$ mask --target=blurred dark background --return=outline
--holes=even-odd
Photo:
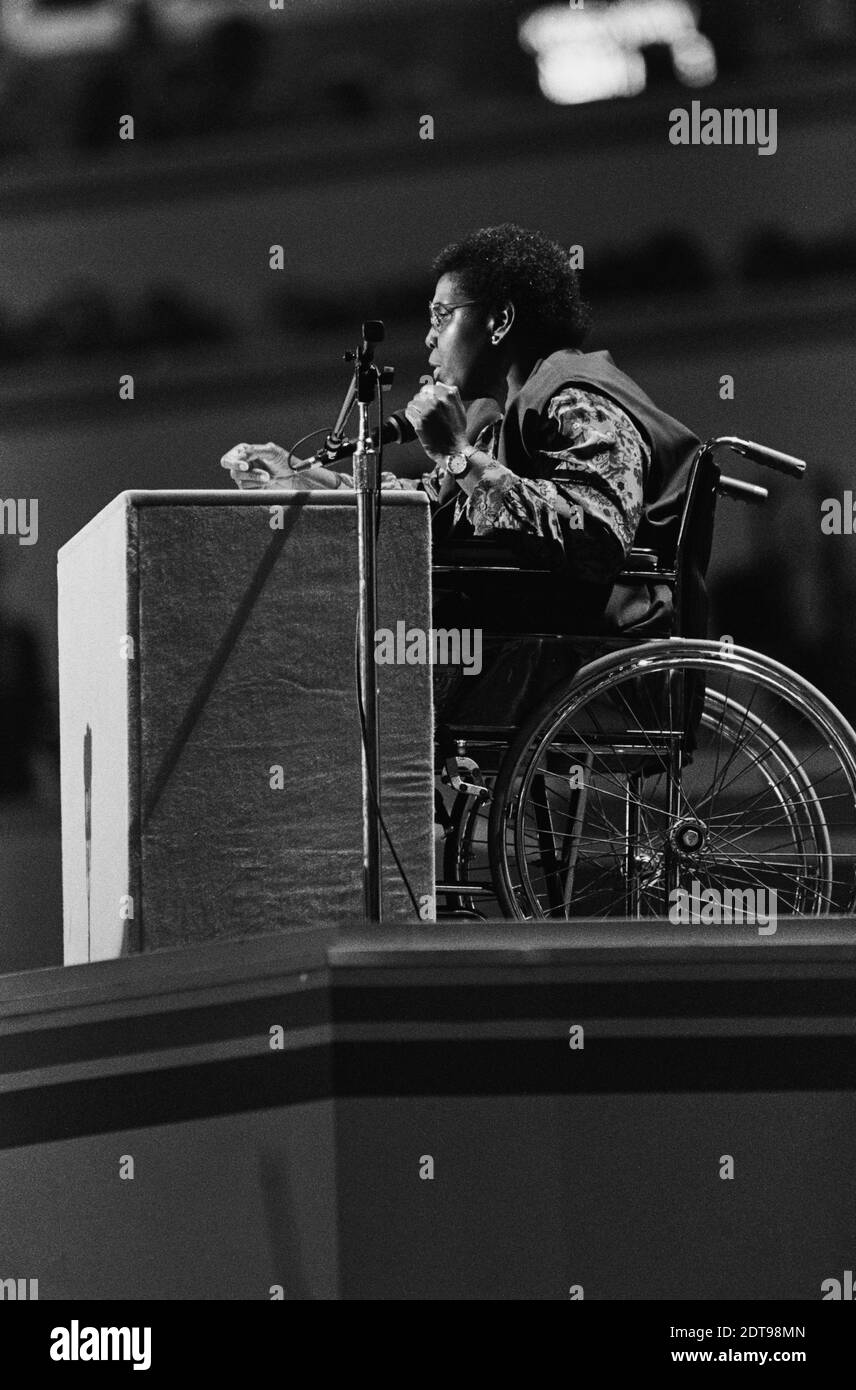
[[[288,0],[280,11],[259,0],[0,0],[0,499],[38,499],[38,542],[21,545],[6,508],[0,543],[0,971],[61,961],[56,659],[56,550],[123,489],[221,486],[220,455],[237,440],[291,442],[334,418],[348,379],[341,357],[366,317],[383,318],[397,380],[386,407],[403,406],[425,368],[424,331],[431,258],[443,244],[475,226],[514,219],[584,249],[584,287],[596,313],[590,347],[609,346],[620,365],[701,435],[736,432],[808,458],[811,471],[798,484],[728,462],[727,471],[768,484],[772,500],[762,512],[723,502],[712,572],[716,629],[801,670],[856,720],[851,615],[856,605],[856,537],[822,535],[820,501],[852,489],[852,343],[856,309],[856,219],[851,196],[856,114],[856,4],[851,0],[711,0],[586,0],[583,29],[570,30],[571,6],[496,0]],[[693,102],[777,111],[777,151],[762,157],[754,147],[675,147],[668,140],[670,109]],[[120,377],[133,375],[134,399],[120,399]],[[284,269],[270,269],[270,247],[283,246]],[[124,117],[133,116],[133,139],[119,138]]]

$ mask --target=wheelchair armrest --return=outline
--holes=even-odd
[[[629,570],[645,569],[649,571],[656,571],[659,567],[659,557],[653,549],[645,548],[632,548],[625,561],[625,567]]]
[[[519,572],[525,574],[545,574],[552,573],[546,567],[521,564],[519,556],[510,548],[484,540],[471,541],[461,540],[456,543],[435,547],[431,569],[436,573],[482,573],[486,571],[499,572]]]
[[[675,582],[675,570],[661,566],[660,558],[654,550],[646,548],[633,548],[626,558],[622,569],[616,577],[616,583],[638,582],[648,582],[653,576],[657,576],[667,582]]]
[[[477,576],[483,578],[487,575],[502,576],[518,576],[522,582],[524,576],[556,577],[556,572],[544,568],[521,565],[519,559],[510,549],[486,541],[469,542],[465,540],[435,550],[432,566],[432,573],[438,586],[448,585],[450,576]],[[629,553],[622,568],[612,582],[616,585],[649,585],[655,577],[659,582],[674,586],[677,578],[674,568],[664,567],[656,550],[644,547],[634,547]]]
[[[533,567],[521,565],[518,557],[509,549],[480,542],[476,546],[463,542],[455,546],[440,548],[435,553],[431,569],[435,574],[458,573],[518,573],[528,575],[547,575],[555,572],[542,567]],[[674,571],[661,569],[659,557],[652,548],[632,548],[626,559],[623,568],[616,577],[616,582],[648,579],[656,573],[667,579],[674,579]]]

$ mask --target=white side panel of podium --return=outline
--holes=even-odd
[[[355,679],[357,592],[356,495],[343,491],[305,494],[209,492],[124,493],[88,524],[59,553],[60,706],[62,771],[64,959],[71,964],[215,938],[359,921],[363,918],[361,758]],[[387,825],[415,896],[434,895],[431,667],[377,666],[381,729],[382,805]],[[384,496],[379,542],[379,627],[430,628],[430,537],[427,498],[410,492]],[[383,920],[417,922],[409,895],[384,845]]]
[[[126,531],[124,499],[117,499],[60,551],[58,567],[59,605],[59,651],[64,962],[69,963],[120,956],[130,941],[132,920],[121,915],[121,897],[137,891],[132,864],[130,833],[131,787],[137,776],[136,759],[131,756],[131,741],[136,731],[131,702],[136,669],[126,658],[134,604],[130,586],[136,575],[136,556]]]

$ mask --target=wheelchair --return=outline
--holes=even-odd
[[[668,629],[663,636],[592,639],[553,633],[526,633],[524,638],[606,650],[556,686],[518,726],[451,725],[440,758],[449,799],[437,888],[438,918],[567,919],[667,917],[677,894],[775,892],[778,915],[822,916],[856,909],[856,733],[829,700],[800,675],[757,651],[695,634],[687,600],[692,576],[704,578],[718,497],[763,503],[767,489],[722,476],[714,456],[724,448],[783,473],[802,474],[805,463],[735,436],[720,436],[700,445],[690,468],[674,554],[665,561],[651,549],[632,550],[617,583],[666,585],[672,600]],[[436,583],[462,582],[485,566],[446,564],[437,555],[433,569]],[[489,566],[492,582],[516,578],[514,565]]]

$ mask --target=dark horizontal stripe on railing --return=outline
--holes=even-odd
[[[309,990],[284,991],[263,997],[141,1015],[128,1014],[116,1019],[83,1022],[67,1026],[24,1031],[0,1036],[0,1074],[87,1061],[251,1038],[268,1038],[270,1026],[279,1025],[287,1032],[324,1025],[329,1019],[329,999],[325,986]]]
[[[853,1091],[856,1087],[856,1038],[830,1035],[807,1038],[782,1036],[719,1038],[604,1039],[580,1052],[571,1052],[562,1039],[381,1041],[337,1044],[176,1068],[33,1088],[0,1096],[0,1149],[189,1121],[329,1099],[461,1096],[720,1093]]]
[[[332,1095],[330,1047],[322,1044],[314,1048],[271,1051],[262,1056],[223,1060],[132,1074],[122,1074],[25,1089],[0,1095],[0,1149],[196,1120],[321,1100]]]
[[[570,1050],[566,1039],[487,1039],[361,1042],[334,1047],[334,1075],[337,1096],[476,1096],[505,1095],[808,1091],[856,1090],[856,1037],[755,1036],[736,1038],[689,1037],[600,1039],[579,1051]]]
[[[531,980],[514,984],[427,984],[417,978],[412,985],[339,984],[328,994],[324,986],[189,1008],[15,1032],[0,1036],[0,1074],[253,1038],[267,1039],[272,1025],[281,1025],[287,1033],[328,1024],[461,1023],[491,1023],[501,1027],[503,1021],[557,1021],[557,1027],[600,1019],[754,1019],[852,1017],[856,1033],[856,1007],[853,980],[844,978],[733,980],[725,987],[721,981],[653,980],[628,982]]]
[[[856,995],[853,978],[767,978],[755,980],[692,980],[600,981],[572,980],[528,981],[514,984],[466,985],[454,982],[432,985],[416,981],[411,985],[334,984],[332,988],[332,1018],[335,1024],[386,1021],[451,1023],[529,1019],[583,1021],[601,1018],[645,1019],[668,1018],[794,1018],[840,1016],[852,1018],[856,1033]]]

